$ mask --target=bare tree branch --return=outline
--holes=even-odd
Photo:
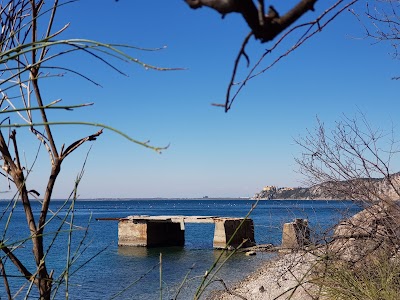
[[[225,106],[225,112],[229,111],[234,101],[249,80],[264,73],[277,64],[281,60],[301,46],[309,39],[321,31],[336,18],[359,0],[337,0],[333,3],[324,1],[317,3],[326,6],[319,9],[320,13],[317,17],[312,17],[312,14],[306,14],[310,11],[315,11],[314,8],[318,0],[300,0],[285,13],[279,12],[272,6],[270,5],[267,13],[264,12],[266,7],[264,0],[257,0],[257,6],[253,0],[184,0],[193,9],[197,9],[203,7],[208,7],[216,11],[224,16],[231,13],[238,13],[242,15],[245,21],[251,30],[251,34],[258,40],[263,43],[272,41],[278,38],[277,42],[268,49],[251,68],[246,76],[241,80],[237,81],[236,78],[240,61],[243,57],[249,60],[244,49],[249,40],[249,35],[244,40],[238,56],[235,61],[231,79],[228,85],[225,100],[225,104],[212,103],[213,106]],[[283,42],[292,39],[297,41],[286,50],[278,50],[278,47],[285,44]],[[277,51],[281,51],[276,58],[262,66],[266,59],[271,53]],[[308,16],[308,21],[298,24],[296,24],[299,19]],[[391,28],[397,27],[393,21]],[[389,2],[397,2],[397,0],[389,0]],[[386,21],[389,17],[385,15]]]
[[[375,4],[372,8],[368,1],[364,13],[358,13],[352,9],[351,12],[357,19],[364,29],[365,33],[364,37],[372,40],[376,43],[383,43],[381,42],[389,43],[393,49],[392,58],[398,59],[400,54],[399,50],[400,42],[400,16],[398,12],[399,4],[399,0],[386,0],[384,1],[374,1]],[[392,80],[399,80],[400,76],[393,76]]]
[[[10,288],[7,276],[3,262],[2,258],[0,258],[0,274],[3,278],[5,288],[8,299],[8,300],[12,300],[12,297]]]
[[[391,159],[400,153],[398,149],[398,143],[393,140],[388,140],[383,133],[372,129],[364,117],[360,120],[345,118],[336,124],[335,128],[328,133],[323,123],[319,122],[316,129],[305,137],[296,140],[297,144],[303,148],[303,155],[295,160],[300,168],[300,173],[306,176],[308,184],[313,186],[322,184],[322,188],[332,191],[346,199],[361,200],[368,204],[378,201],[391,201],[400,197],[400,173],[393,174],[389,166]]]
[[[96,140],[98,136],[99,136],[103,133],[103,129],[102,129],[98,131],[98,132],[74,142],[70,146],[65,149],[65,151],[61,151],[61,158],[63,159],[73,152],[75,150],[84,143],[88,141],[92,141]]]
[[[264,4],[262,1],[259,11],[257,8],[252,0],[185,0],[186,2],[191,8],[196,9],[204,6],[209,7],[224,15],[235,12],[241,14],[257,39],[264,43],[272,40],[283,31],[291,25],[307,12],[311,10],[314,11],[314,6],[317,0],[301,0],[290,10],[286,14],[279,16],[275,9],[271,6],[268,14],[261,17],[259,12],[264,10]]]
[[[24,265],[13,253],[8,247],[3,244],[1,244],[0,248],[14,264],[24,277],[30,281],[35,279],[33,275]]]
[[[230,110],[233,103],[241,91],[250,80],[264,73],[276,65],[281,60],[289,55],[303,45],[306,41],[322,31],[327,26],[342,13],[359,0],[351,0],[349,1],[339,0],[323,12],[315,19],[312,21],[297,25],[287,30],[270,48],[265,51],[254,65],[250,69],[243,81],[235,82],[236,78],[237,66],[240,63],[236,60],[234,64],[235,65],[231,80],[227,88],[225,100],[225,113]],[[279,47],[287,40],[291,38],[295,38],[296,42],[275,59],[264,67],[261,65],[272,52],[279,51]],[[242,44],[242,48],[248,43],[246,41]],[[237,89],[233,94],[233,88]],[[344,5],[340,6],[344,1]]]

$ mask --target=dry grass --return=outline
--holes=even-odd
[[[400,260],[397,258],[388,258],[388,256],[383,255],[370,260],[366,261],[355,268],[353,264],[345,263],[343,261],[337,262],[331,262],[327,264],[322,277],[315,282],[321,287],[321,295],[323,299],[352,300],[395,300],[399,299],[400,291]]]

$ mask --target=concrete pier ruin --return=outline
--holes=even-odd
[[[184,246],[185,240],[185,223],[215,223],[213,247],[217,249],[222,249],[226,247],[250,247],[255,245],[254,232],[254,225],[252,219],[250,219],[206,216],[130,216],[118,220],[118,246],[140,246],[147,247],[170,246]]]
[[[310,244],[310,230],[308,226],[308,219],[295,219],[294,221],[289,223],[285,223],[283,227],[282,238],[282,246],[281,244],[282,249],[302,249],[306,246]]]

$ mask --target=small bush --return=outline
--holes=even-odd
[[[363,300],[398,300],[400,293],[400,259],[396,258],[389,258],[383,255],[367,261],[361,264],[358,264],[356,268],[351,264],[340,262],[330,262],[327,264],[321,279],[317,280],[317,284],[320,285],[323,299],[352,300],[352,299]]]

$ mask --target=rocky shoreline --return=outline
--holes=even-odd
[[[326,299],[322,292],[326,295],[333,283],[338,284],[337,277],[324,276],[331,271],[336,272],[339,265],[339,277],[350,272],[351,276],[345,278],[345,287],[351,289],[354,281],[347,282],[354,276],[357,280],[354,288],[361,296],[356,299],[364,299],[370,290],[364,293],[364,288],[360,290],[359,274],[366,272],[375,276],[366,276],[367,284],[372,286],[376,285],[380,295],[386,295],[385,292],[399,294],[400,288],[397,283],[380,285],[381,282],[389,282],[398,275],[398,271],[385,268],[385,264],[391,261],[390,265],[396,265],[399,258],[400,240],[400,201],[393,201],[387,200],[367,207],[353,216],[341,222],[336,226],[328,243],[319,245],[299,244],[295,247],[288,247],[282,243],[282,247],[276,252],[280,253],[277,258],[267,262],[260,268],[240,282],[222,291],[216,291],[207,299],[218,300],[234,300],[238,299],[255,300],[289,299],[296,300]],[[390,299],[383,296],[377,296],[372,299]],[[298,222],[288,224],[298,228]],[[343,289],[339,283],[339,288],[335,287],[335,291]],[[317,281],[324,284],[321,287],[317,285]],[[365,287],[365,282],[361,282],[361,286]],[[322,282],[328,278],[332,281]],[[300,227],[298,233],[303,232]],[[377,267],[380,272],[375,272]],[[370,269],[372,264],[372,274]]]
[[[307,282],[307,278],[315,264],[316,260],[316,256],[304,251],[290,253],[281,253],[274,259],[267,262],[261,267],[241,281],[226,290],[214,291],[206,300],[235,300],[239,299],[254,300],[289,299],[294,300],[304,300],[313,299],[310,292],[315,290],[315,285]]]

